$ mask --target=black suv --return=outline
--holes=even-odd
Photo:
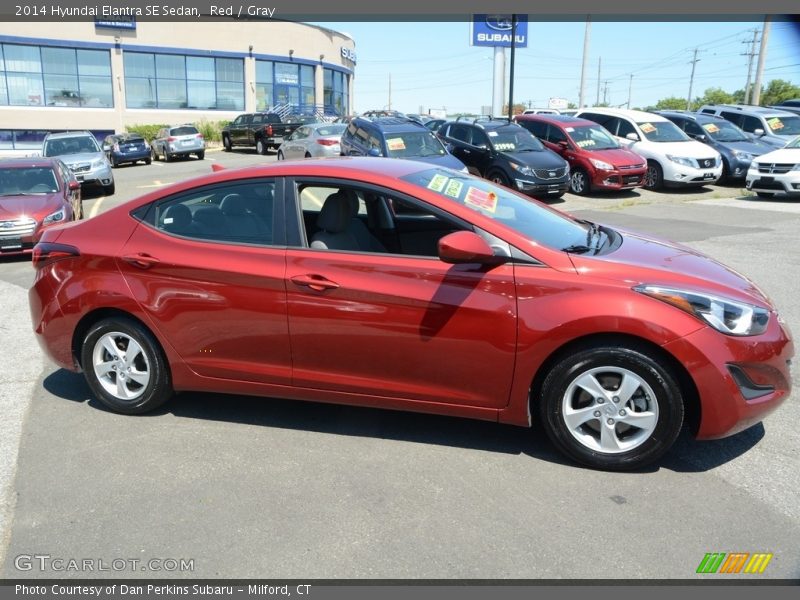
[[[442,124],[437,133],[446,143],[451,144],[453,154],[467,165],[470,172],[524,193],[541,198],[560,198],[570,187],[570,169],[568,163],[556,153],[548,149],[526,129],[505,119],[482,118],[465,120],[460,119]]]
[[[772,146],[756,138],[752,138],[734,124],[719,116],[681,111],[669,111],[665,110],[656,112],[674,123],[690,137],[714,148],[722,157],[723,169],[720,181],[744,180],[753,159],[761,155],[774,150]]]
[[[408,159],[426,162],[442,167],[466,171],[466,167],[456,158],[450,154],[436,135],[419,122],[403,117],[390,117],[370,119],[359,117],[352,120],[340,138],[341,156],[370,156]]]

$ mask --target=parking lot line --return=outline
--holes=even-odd
[[[137,189],[154,188],[162,187],[163,186],[170,185],[174,182],[163,182],[159,180],[154,180],[152,184],[136,186]]]
[[[106,198],[106,196],[101,196],[96,198],[95,202],[89,214],[89,218],[94,218],[98,213],[101,205]]]

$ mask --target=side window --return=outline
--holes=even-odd
[[[232,126],[239,126],[242,124],[243,120],[243,115],[240,115],[233,121]]]
[[[470,143],[471,141],[470,129],[465,125],[457,125],[451,125],[448,134],[448,136],[456,140],[466,143]]]
[[[764,131],[768,131],[768,130],[761,121],[761,120],[756,117],[748,116],[743,115],[743,119],[741,127],[745,132],[753,133],[757,129],[764,129]]]
[[[616,119],[612,116],[601,114],[588,112],[580,114],[580,118],[584,118],[595,122],[603,126],[613,134],[615,134],[615,129],[616,125],[610,127],[610,123]]]
[[[616,135],[621,138],[625,138],[629,133],[635,133],[639,135],[636,131],[634,127],[630,122],[625,119],[616,119],[618,122],[618,126]]]
[[[560,142],[568,142],[567,137],[563,131],[559,128],[552,125],[548,125],[547,139],[552,143],[558,144]]]
[[[705,114],[715,114],[715,110],[713,109],[702,109],[701,112]]]
[[[472,145],[478,147],[482,147],[489,148],[490,146],[489,139],[485,132],[476,128],[472,128]]]
[[[743,115],[739,113],[735,113],[727,111],[722,111],[719,115],[738,126],[743,128],[742,119]]]
[[[249,125],[252,121],[253,117],[252,113],[247,115],[243,115],[242,123],[240,123],[244,126]]]
[[[251,121],[251,125],[260,125],[264,123],[265,123],[265,116],[262,114],[254,114],[252,117]]]
[[[690,121],[684,121],[684,125],[683,129],[687,134],[696,135],[705,135],[706,133],[696,122]]]
[[[522,120],[518,122],[518,123],[532,133],[533,135],[541,140],[545,140],[546,138],[547,124],[537,121],[532,121]]]
[[[274,180],[261,180],[200,187],[155,205],[154,210],[149,210],[144,220],[157,229],[169,234],[207,241],[264,245],[273,245],[274,199]]]

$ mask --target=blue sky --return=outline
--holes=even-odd
[[[392,81],[392,108],[406,112],[417,112],[422,107],[445,108],[450,112],[478,112],[482,106],[491,104],[492,90],[493,49],[469,46],[470,23],[394,22],[390,23],[343,22],[339,23],[316,23],[351,35],[356,43],[357,57],[354,110],[359,111],[387,107],[389,100],[389,73]],[[623,22],[596,22],[592,23],[586,93],[589,103],[596,101],[598,58],[602,58],[601,81],[608,80],[608,103],[618,105],[628,101],[629,74],[633,74],[631,106],[648,106],[667,96],[686,97],[688,90],[693,48],[700,47],[692,96],[697,96],[710,87],[721,87],[728,91],[743,89],[746,81],[748,57],[741,54],[749,51],[753,27],[761,31],[762,21],[752,22]],[[585,22],[536,22],[531,14],[528,48],[516,51],[515,100],[545,107],[550,97],[562,97],[577,103],[579,90]],[[773,22],[766,56],[765,83],[774,78],[786,79],[800,86],[800,29],[796,23]]]

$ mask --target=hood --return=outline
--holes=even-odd
[[[642,165],[646,163],[646,159],[633,151],[623,148],[617,149],[589,150],[589,155],[593,158],[607,162],[616,167],[634,165]]]
[[[714,149],[707,145],[694,140],[679,142],[660,142],[644,141],[636,142],[632,147],[636,152],[641,148],[643,153],[649,150],[651,154],[656,153],[662,155],[669,154],[675,156],[693,158],[709,158],[719,155]]]
[[[535,169],[557,169],[566,167],[567,163],[562,157],[546,148],[541,151],[517,152],[501,152],[500,154],[511,162],[516,162]]]
[[[40,194],[24,196],[0,196],[0,220],[9,220],[16,219],[22,216],[32,217],[40,221],[49,214],[58,210],[62,205],[58,198],[58,194]]]
[[[104,153],[100,152],[93,152],[89,153],[83,153],[63,155],[57,158],[61,159],[67,166],[82,163],[90,163],[96,160],[104,158]]]
[[[574,254],[570,255],[578,273],[590,276],[619,280],[620,265],[625,266],[626,278],[625,283],[630,285],[649,284],[704,292],[766,307],[772,307],[769,299],[754,283],[739,273],[706,255],[684,245],[628,231],[616,229],[624,237],[620,247],[612,253],[595,257]]]
[[[775,149],[766,143],[754,140],[746,140],[748,141],[724,142],[716,142],[715,144],[727,149],[745,152],[758,156],[771,151]]]
[[[465,166],[461,161],[451,154],[446,154],[441,156],[411,157],[405,157],[411,160],[427,163],[442,167],[460,171],[466,168]]]
[[[757,162],[760,163],[769,163],[800,164],[800,148],[791,148],[785,149],[775,150],[766,154],[759,156]]]

